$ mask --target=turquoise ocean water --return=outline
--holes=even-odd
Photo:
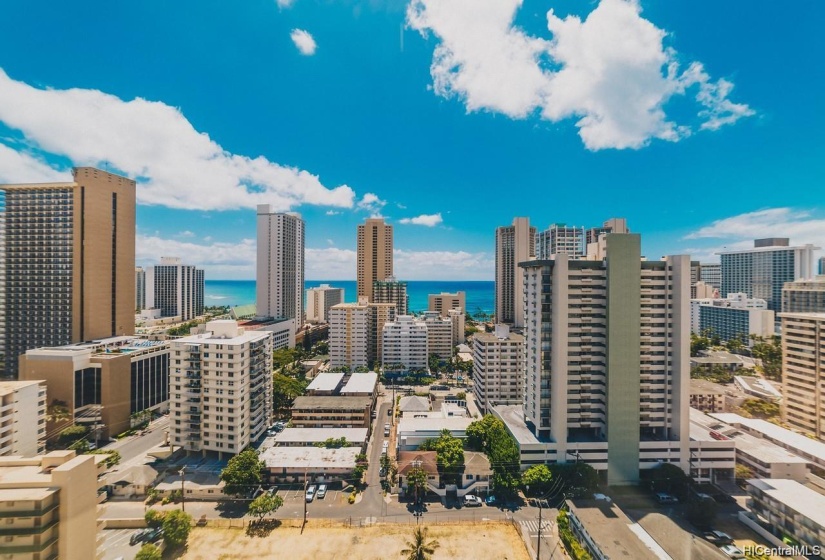
[[[466,291],[467,310],[471,315],[481,311],[491,315],[494,307],[494,281],[408,281],[409,306],[411,311],[418,312],[427,310],[429,293]],[[205,305],[227,305],[231,306],[255,303],[256,293],[255,280],[205,280]],[[340,281],[314,280],[305,282],[305,288],[312,288],[324,283],[344,289],[345,302],[356,302],[356,281]]]

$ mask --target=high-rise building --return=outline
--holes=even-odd
[[[825,256],[818,258],[818,274],[821,275],[825,275]]]
[[[0,456],[12,455],[19,456],[33,456],[41,453],[45,450],[46,430],[46,384],[41,381],[0,381]]]
[[[427,337],[428,355],[435,355],[441,360],[448,360],[452,357],[454,348],[452,322],[450,318],[444,318],[436,311],[428,311],[423,313],[422,320],[427,328]]]
[[[358,303],[340,303],[329,309],[329,340],[330,366],[334,368],[347,367],[352,369],[368,365],[370,345],[370,309],[365,299]]]
[[[496,232],[495,265],[495,314],[497,322],[509,324],[519,329],[524,326],[523,278],[523,270],[517,265],[535,257],[536,237],[536,228],[529,225],[529,218],[522,218],[516,217],[511,226],[497,227]]]
[[[796,429],[801,430],[825,442],[825,362],[825,313],[780,313],[782,332],[782,389],[783,399],[781,409],[782,421]]]
[[[718,337],[724,342],[737,338],[747,345],[751,334],[767,338],[774,334],[775,316],[773,311],[767,309],[767,303],[762,298],[748,298],[744,293],[728,294],[728,298],[712,298],[692,299],[690,304],[691,322],[691,332],[698,334],[707,331]]]
[[[451,323],[453,334],[453,346],[460,344],[465,342],[465,315],[461,309],[451,309],[448,313],[449,318],[451,319]]]
[[[271,206],[263,204],[257,206],[256,314],[260,317],[295,319],[296,329],[300,329],[304,322],[304,282],[305,224],[299,215],[274,212]]]
[[[272,364],[272,334],[265,331],[245,331],[233,320],[208,321],[204,333],[181,338],[171,342],[177,362],[169,368],[171,391],[170,429],[173,443],[189,452],[216,452],[220,457],[225,453],[232,455],[239,453],[264,434],[272,419],[273,409]]]
[[[613,218],[603,222],[602,226],[587,229],[585,233],[586,248],[587,260],[603,260],[605,257],[606,245],[606,235],[610,233],[615,233],[619,234],[630,233],[624,218]]]
[[[524,336],[509,332],[509,326],[496,324],[494,333],[476,333],[473,338],[473,389],[478,406],[484,411],[489,412],[494,405],[518,405],[523,403],[524,371]]]
[[[130,429],[133,416],[145,412],[167,412],[169,396],[169,343],[165,341],[151,341],[133,337],[115,337],[59,347],[46,347],[29,350],[20,358],[20,379],[25,380],[42,380],[46,383],[49,405],[58,404],[66,407],[67,420],[49,422],[48,432],[50,440],[66,425],[77,424],[98,428],[97,435],[103,440]]]
[[[393,277],[389,277],[384,280],[375,281],[373,287],[373,293],[371,302],[378,303],[390,303],[395,304],[397,315],[406,315],[408,312],[408,301],[409,301],[406,282],[399,281]]]
[[[802,312],[825,313],[825,275],[820,275],[815,278],[810,280],[802,280],[794,282],[786,282],[782,289],[782,312],[798,313]]]
[[[789,247],[789,238],[755,239],[753,249],[721,252],[721,295],[725,296],[730,293],[745,293],[748,297],[765,299],[769,309],[777,312],[781,311],[781,293],[785,282],[791,282],[802,279],[808,279],[814,277],[814,266],[813,253],[820,248],[809,245]]]
[[[135,309],[138,313],[146,308],[146,275],[145,270],[141,267],[135,267],[135,290],[136,296]]]
[[[367,298],[370,302],[374,301],[373,296],[374,283],[393,276],[393,226],[384,223],[383,218],[369,218],[362,224],[358,225],[357,234],[357,296]]]
[[[584,227],[570,226],[563,224],[553,224],[546,230],[538,233],[536,239],[536,258],[544,260],[553,258],[557,254],[564,253],[574,258],[586,256],[585,231]]]
[[[73,168],[74,182],[0,185],[0,286],[0,318],[0,376],[15,378],[18,372],[18,357],[31,348],[60,345],[98,338],[134,334],[135,286],[133,275],[135,266],[135,181],[93,168]]]
[[[383,338],[383,366],[386,372],[398,373],[426,369],[428,364],[427,327],[424,322],[420,321],[409,315],[398,315],[394,321],[385,323],[382,334]]]
[[[30,458],[14,456],[0,457],[0,506],[3,518],[3,540],[0,544],[0,554],[5,558],[32,558],[91,559],[98,558],[97,541],[98,470],[94,455],[78,455],[72,450],[61,450]]]
[[[719,297],[718,290],[714,288],[710,285],[700,280],[691,286],[691,291],[692,299],[705,299],[710,298]]]
[[[700,280],[716,289],[721,290],[722,284],[722,271],[720,263],[700,263]]]
[[[573,456],[606,473],[609,485],[637,483],[640,469],[655,466],[658,461],[677,463],[685,472],[689,472],[689,321],[690,265],[688,256],[669,256],[660,261],[642,261],[640,250],[640,236],[636,234],[605,234],[606,260],[573,260],[561,254],[554,259],[521,263],[525,273],[526,322],[524,331],[526,370],[523,414],[527,425],[546,454],[546,461],[567,462]]]
[[[462,312],[466,312],[466,292],[462,291],[454,293],[442,292],[439,294],[428,294],[428,310],[433,311],[438,311],[442,317],[447,317],[450,310],[459,308]]]
[[[161,257],[161,264],[148,267],[145,273],[146,301],[146,309],[159,309],[161,317],[180,317],[182,321],[188,321],[202,314],[204,309],[204,271],[193,266],[182,264],[181,259],[176,257]]]
[[[330,308],[344,301],[344,289],[331,287],[329,284],[321,284],[320,286],[306,290],[306,321],[313,323],[324,323],[329,321],[329,312]]]
[[[369,303],[369,322],[368,351],[368,364],[371,369],[378,367],[382,363],[383,351],[383,327],[388,322],[394,321],[397,314],[396,305],[392,303]]]

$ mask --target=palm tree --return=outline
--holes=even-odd
[[[416,527],[414,531],[412,540],[406,543],[408,548],[402,549],[401,554],[405,556],[407,560],[429,560],[434,552],[439,546],[438,540],[432,540],[427,543],[427,528],[421,527]]]

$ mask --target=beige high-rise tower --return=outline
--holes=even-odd
[[[518,328],[524,327],[523,276],[523,269],[519,268],[519,263],[535,258],[535,250],[536,228],[531,226],[528,218],[522,218],[516,217],[511,226],[505,226],[496,228],[495,274],[495,314],[497,322],[511,325]]]
[[[364,224],[358,225],[357,242],[357,297],[367,297],[369,301],[373,301],[373,283],[393,276],[393,227],[384,223],[383,218],[368,218]]]
[[[136,185],[132,180],[93,168],[82,167],[73,169],[74,182],[0,185],[0,316],[0,375],[15,378],[18,372],[18,357],[27,350],[45,346],[58,346],[81,341],[134,333],[135,289],[135,207]]]

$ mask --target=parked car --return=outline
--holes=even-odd
[[[386,423],[384,427],[384,436],[387,437],[390,435],[390,424],[388,423]]]
[[[130,537],[129,544],[132,546],[144,541],[146,537],[152,530],[151,528],[144,528],[146,529],[141,529],[133,533]]]
[[[466,507],[479,507],[483,505],[483,502],[481,498],[477,496],[468,494],[468,495],[464,496],[463,505]]]
[[[485,500],[485,503],[489,506],[493,506],[497,505],[497,500],[495,495],[488,495]]]
[[[734,543],[732,537],[726,533],[721,531],[714,530],[708,532],[704,535],[706,539],[715,544],[720,545],[726,545]]]
[[[144,542],[148,543],[152,543],[158,541],[162,537],[163,533],[163,529],[159,526],[158,528],[150,529],[144,538]]]
[[[663,492],[656,493],[656,500],[661,504],[667,504],[678,503],[678,499],[671,495]]]
[[[277,492],[277,487],[275,486],[273,486],[267,490],[270,496],[274,496]]]
[[[316,486],[315,485],[311,485],[309,486],[308,486],[306,491],[305,498],[306,502],[309,503],[313,501],[315,497],[316,490]]]
[[[320,484],[318,487],[317,494],[317,498],[322,500],[325,496],[327,492],[327,485],[325,484]]]
[[[721,547],[719,549],[729,557],[734,559],[745,558],[743,551],[736,546],[732,544],[728,544]]]
[[[382,479],[383,478],[387,476],[387,468],[382,466],[379,471],[379,475]]]

